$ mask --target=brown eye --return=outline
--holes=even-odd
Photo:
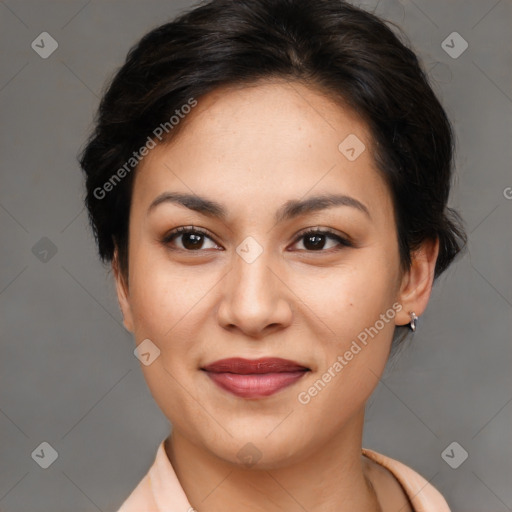
[[[348,240],[328,230],[309,230],[309,231],[302,233],[295,243],[303,239],[304,250],[309,251],[325,252],[329,249],[340,246],[351,247],[353,246]],[[329,244],[328,239],[335,243],[325,248]]]
[[[177,249],[188,251],[196,251],[205,249],[204,244],[206,240],[210,240],[213,244],[213,248],[218,247],[209,236],[203,231],[197,228],[191,228],[181,227],[172,231],[163,238],[162,243],[167,246],[175,244],[175,241],[181,239],[181,247],[178,243]]]

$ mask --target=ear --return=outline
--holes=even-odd
[[[129,298],[128,284],[120,269],[119,262],[119,257],[117,248],[115,248],[112,263],[112,268],[114,272],[118,301],[123,317],[123,324],[128,331],[133,332],[133,318]]]
[[[396,316],[396,325],[407,325],[410,321],[410,317],[409,312],[413,311],[419,318],[426,309],[431,293],[433,284],[435,267],[439,251],[439,238],[434,240],[430,239],[425,240],[421,246],[411,254],[411,268],[403,275],[398,300],[402,304],[403,308]]]

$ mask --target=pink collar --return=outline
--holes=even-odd
[[[153,464],[147,473],[134,490],[122,505],[118,512],[194,512],[171,464],[167,456],[164,445],[165,439],[159,445]],[[400,462],[379,453],[366,449],[362,449],[363,454],[389,470],[401,484],[412,503],[415,512],[450,512],[448,505],[437,489],[420,475],[410,468]]]

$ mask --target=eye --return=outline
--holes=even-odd
[[[176,248],[190,252],[205,249],[204,242],[207,239],[214,243],[212,248],[216,248],[218,247],[210,236],[205,231],[200,228],[190,226],[188,227],[180,227],[173,230],[163,237],[162,242],[165,246],[171,245],[176,239],[181,238],[181,245]]]
[[[179,227],[166,234],[161,241],[166,246],[172,246],[176,240],[181,239],[181,247],[179,243],[176,249],[191,252],[209,249],[215,249],[219,247],[204,229],[192,226],[186,227]],[[303,240],[304,249],[299,249],[311,252],[327,252],[327,250],[337,246],[351,247],[355,246],[349,240],[339,235],[328,229],[314,228],[301,233],[294,243],[294,245]],[[204,246],[205,240],[209,240],[213,245],[209,248]],[[331,241],[331,246],[328,248],[329,240]]]
[[[338,246],[353,247],[353,245],[349,240],[338,235],[332,231],[324,229],[316,228],[314,229],[310,229],[305,232],[301,233],[295,243],[302,240],[306,251],[327,252],[325,249],[327,239],[328,240],[334,241],[334,247]],[[327,249],[333,249],[332,244],[331,247],[327,247]]]

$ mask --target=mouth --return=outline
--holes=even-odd
[[[300,380],[310,369],[296,362],[279,358],[264,358],[253,360],[241,358],[230,358],[216,361],[201,368],[215,384],[224,390],[243,398],[262,398],[270,396]]]

